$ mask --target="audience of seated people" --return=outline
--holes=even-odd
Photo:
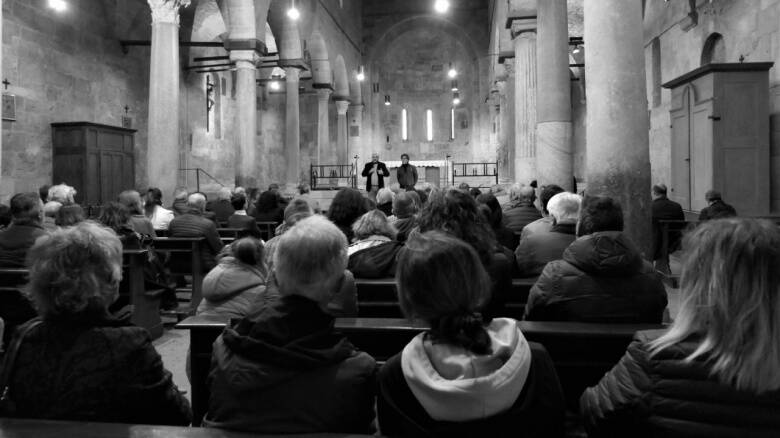
[[[505,226],[503,222],[503,212],[497,199],[491,192],[479,195],[475,198],[480,205],[481,209],[496,237],[499,244],[512,251],[516,248],[519,242],[518,236],[510,229]]]
[[[561,259],[564,251],[576,238],[576,226],[582,198],[577,194],[562,192],[553,196],[547,204],[548,213],[552,220],[552,228],[547,232],[539,231],[522,238],[515,252],[515,258],[518,275],[522,277],[531,277],[540,275],[548,262]]]
[[[85,214],[81,206],[77,204],[70,205],[67,205],[60,207],[55,218],[55,224],[57,227],[72,226],[85,220],[86,219]]]
[[[199,193],[194,193],[187,198],[187,212],[174,218],[169,225],[169,237],[205,237],[206,243],[204,250],[201,251],[202,257],[202,266],[205,273],[216,265],[215,257],[222,249],[224,245],[221,240],[218,233],[216,224],[212,221],[204,217],[204,211],[206,203],[205,197]],[[178,270],[183,271],[187,270],[181,264],[190,264],[189,260],[179,259],[174,258],[171,262]]]
[[[416,203],[414,197],[419,195],[411,191],[400,191],[393,200],[392,216],[387,219],[397,231],[396,240],[403,243],[407,238],[410,232],[417,226],[418,220]]]
[[[666,290],[649,262],[643,259],[636,246],[623,231],[623,215],[621,206],[609,197],[587,197],[582,201],[577,228],[577,238],[564,250],[562,258],[548,263],[530,292],[525,309],[525,320],[645,323],[660,323],[667,304]]]
[[[367,199],[358,190],[350,188],[346,188],[339,190],[331,203],[326,216],[340,229],[345,236],[348,242],[352,242],[353,234],[352,225],[355,221],[369,210]]]
[[[344,337],[334,330],[334,317],[323,309],[337,289],[347,263],[347,240],[337,227],[321,216],[314,216],[300,221],[281,236],[274,254],[274,267],[279,286],[279,298],[253,312],[234,327],[226,329],[214,344],[212,366],[208,379],[211,392],[208,413],[203,422],[209,426],[260,433],[312,433],[316,432],[371,433],[374,411],[376,363],[372,357],[359,351]]]
[[[511,250],[507,256],[502,246],[498,244],[492,231],[483,216],[479,213],[476,201],[465,191],[458,189],[451,188],[432,192],[428,204],[424,207],[420,217],[419,226],[419,231],[423,232],[439,230],[464,241],[476,250],[482,264],[488,273],[491,284],[490,300],[482,311],[486,316],[491,317],[500,314],[506,301],[506,294],[510,292],[512,272],[514,263],[511,259]]]
[[[515,184],[510,191],[510,202],[504,207],[503,214],[504,225],[516,233],[521,233],[525,226],[541,218],[541,215],[534,205],[536,197],[534,188],[529,186],[523,186],[519,184]]]
[[[247,214],[246,209],[247,201],[245,193],[241,192],[236,192],[231,195],[230,201],[234,212],[227,218],[227,224],[228,228],[245,230],[239,233],[240,236],[249,236],[257,238],[261,238],[261,232],[254,217]]]
[[[653,200],[652,205],[653,260],[655,264],[656,269],[666,274],[670,273],[669,261],[668,257],[670,253],[676,251],[679,247],[682,234],[678,227],[670,228],[668,234],[668,239],[667,253],[662,253],[663,249],[662,240],[663,239],[660,220],[670,220],[685,221],[685,216],[683,210],[680,204],[670,200],[667,196],[667,187],[663,184],[653,185],[651,195]]]
[[[263,242],[250,236],[237,240],[223,250],[218,259],[218,264],[204,277],[202,289],[203,299],[197,308],[197,314],[216,315],[225,316],[231,318],[240,318],[246,316],[254,304],[260,300],[266,289],[267,270],[264,260]]]
[[[145,196],[144,209],[145,216],[151,221],[154,230],[167,230],[171,221],[174,217],[174,211],[166,209],[162,206],[162,192],[157,188],[153,187],[148,189]]]
[[[775,224],[768,221],[734,218],[707,222],[686,236],[680,288],[681,300],[679,310],[671,327],[665,331],[638,332],[623,358],[596,386],[587,390],[581,397],[581,410],[589,436],[719,436],[776,436],[780,428],[780,275],[780,232]]]
[[[713,219],[727,218],[737,216],[737,213],[733,206],[726,203],[722,200],[722,196],[720,192],[715,190],[708,190],[705,195],[705,199],[708,204],[709,205],[700,211],[699,220],[701,222]]]
[[[389,436],[513,436],[562,437],[564,430],[564,407],[563,394],[550,356],[542,345],[527,342],[515,320],[502,318],[484,322],[479,310],[489,299],[489,278],[476,251],[463,241],[438,231],[412,235],[399,256],[397,286],[401,307],[407,317],[428,322],[430,329],[414,337],[401,352],[388,360],[380,371],[377,401],[377,416],[381,434]]]
[[[125,206],[130,213],[129,226],[135,231],[141,235],[144,236],[156,237],[156,233],[152,223],[146,216],[144,213],[143,203],[139,192],[132,190],[127,190],[120,193],[118,197],[118,202]]]
[[[62,228],[38,240],[29,251],[28,262],[30,281],[27,287],[41,318],[32,320],[19,328],[16,335],[21,337],[6,394],[13,402],[15,409],[6,415],[24,418],[154,424],[188,425],[192,419],[189,404],[172,382],[171,374],[166,370],[145,329],[131,326],[128,321],[109,314],[108,307],[118,298],[117,289],[121,278],[122,246],[115,233],[92,222],[86,221],[73,226]],[[21,194],[39,205],[41,200],[37,194]]]
[[[521,233],[520,239],[523,239],[537,232],[548,232],[552,227],[552,218],[547,208],[547,204],[552,197],[564,191],[559,185],[551,184],[542,187],[540,191],[539,200],[541,209],[542,217],[526,225],[523,229]]]
[[[13,196],[10,201],[10,208],[12,221],[9,227],[0,232],[0,267],[24,267],[27,252],[37,239],[47,233],[42,226],[43,214],[43,204],[38,194],[31,192],[28,193],[19,193]]]

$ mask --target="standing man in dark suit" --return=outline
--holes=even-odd
[[[667,187],[663,184],[652,186],[652,215],[653,247],[655,266],[656,269],[666,274],[670,274],[669,259],[669,253],[676,251],[679,247],[682,234],[681,232],[682,226],[670,226],[667,252],[663,254],[662,242],[663,236],[662,236],[660,220],[673,220],[684,221],[685,217],[681,205],[667,198]]]
[[[385,163],[379,161],[379,157],[378,153],[372,153],[372,161],[366,164],[362,173],[362,176],[367,177],[366,186],[366,190],[371,198],[375,200],[376,198],[376,194],[380,188],[384,188],[384,178],[389,177],[390,173],[385,164]]]
[[[418,180],[417,168],[409,163],[409,155],[405,153],[401,155],[402,165],[397,170],[397,179],[401,189],[408,191],[413,190]]]

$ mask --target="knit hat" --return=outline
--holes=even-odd
[[[410,196],[409,192],[399,192],[395,197],[393,201],[392,211],[395,216],[400,219],[406,218],[412,216],[416,211],[413,198]]]

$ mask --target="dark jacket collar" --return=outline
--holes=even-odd
[[[575,235],[576,229],[576,223],[563,223],[565,224],[556,223],[551,229],[552,232],[556,232],[564,234]]]

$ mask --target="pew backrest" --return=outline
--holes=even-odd
[[[208,249],[205,248],[206,242],[206,237],[168,237],[166,238],[155,238],[153,242],[155,251],[168,253],[173,257],[180,257],[189,258],[189,264],[185,264],[181,266],[170,265],[172,274],[177,275],[192,275],[192,289],[190,309],[191,315],[196,310],[202,298],[202,284],[204,275],[202,261],[202,253]]]

